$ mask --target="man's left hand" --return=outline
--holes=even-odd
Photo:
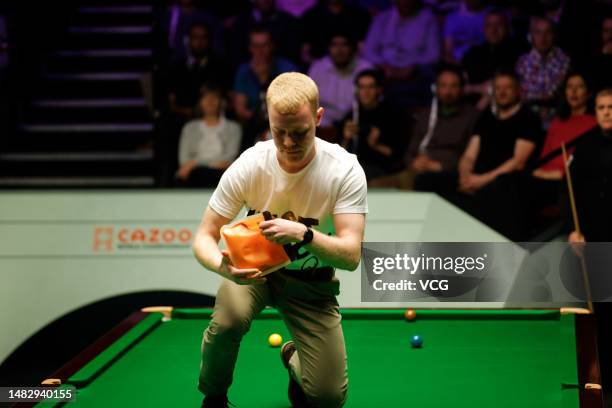
[[[262,221],[259,225],[263,235],[270,241],[282,245],[298,242],[302,241],[307,228],[304,224],[280,218],[276,218],[268,221]]]
[[[467,193],[473,193],[478,190],[482,188],[493,181],[495,179],[488,173],[483,174],[472,174],[462,181],[460,185],[460,191]]]

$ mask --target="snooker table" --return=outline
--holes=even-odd
[[[584,309],[416,309],[417,317],[411,323],[404,319],[404,309],[342,309],[343,325],[347,349],[349,373],[349,395],[346,407],[603,407],[602,401],[593,316]],[[59,370],[46,384],[71,384],[77,388],[76,401],[66,405],[78,407],[198,407],[202,397],[196,389],[199,365],[201,336],[211,316],[212,309],[175,309],[167,307],[152,307],[135,313]],[[266,342],[270,333],[281,333],[285,342],[290,336],[275,309],[266,309],[260,314],[243,340],[229,398],[238,407],[287,407],[287,373],[279,360],[279,348],[273,348]],[[424,340],[422,348],[411,348],[410,336],[420,334]],[[57,406],[49,401],[36,406]]]

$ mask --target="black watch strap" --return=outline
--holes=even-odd
[[[305,231],[302,241],[298,244],[300,244],[300,246],[306,245],[312,242],[313,238],[313,230],[309,227],[307,227],[306,233]]]

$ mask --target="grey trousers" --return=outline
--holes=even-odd
[[[203,335],[199,390],[206,395],[225,394],[230,387],[241,341],[249,329],[252,321],[262,309],[269,305],[274,306],[280,313],[298,349],[289,362],[291,375],[301,385],[312,407],[334,408],[343,406],[347,398],[348,382],[345,346],[338,304],[335,295],[338,285],[336,277],[332,282],[308,282],[278,273],[272,273],[265,285],[240,285],[228,280],[223,281],[218,291],[212,318]]]

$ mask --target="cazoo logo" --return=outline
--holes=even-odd
[[[121,228],[109,227],[94,227],[93,240],[93,252],[111,252],[116,249],[153,248],[158,248],[169,247],[176,248],[189,247],[193,238],[193,234],[191,230],[187,228],[179,228],[168,227],[162,228],[154,227],[144,228],[140,227],[130,228],[125,227]]]

